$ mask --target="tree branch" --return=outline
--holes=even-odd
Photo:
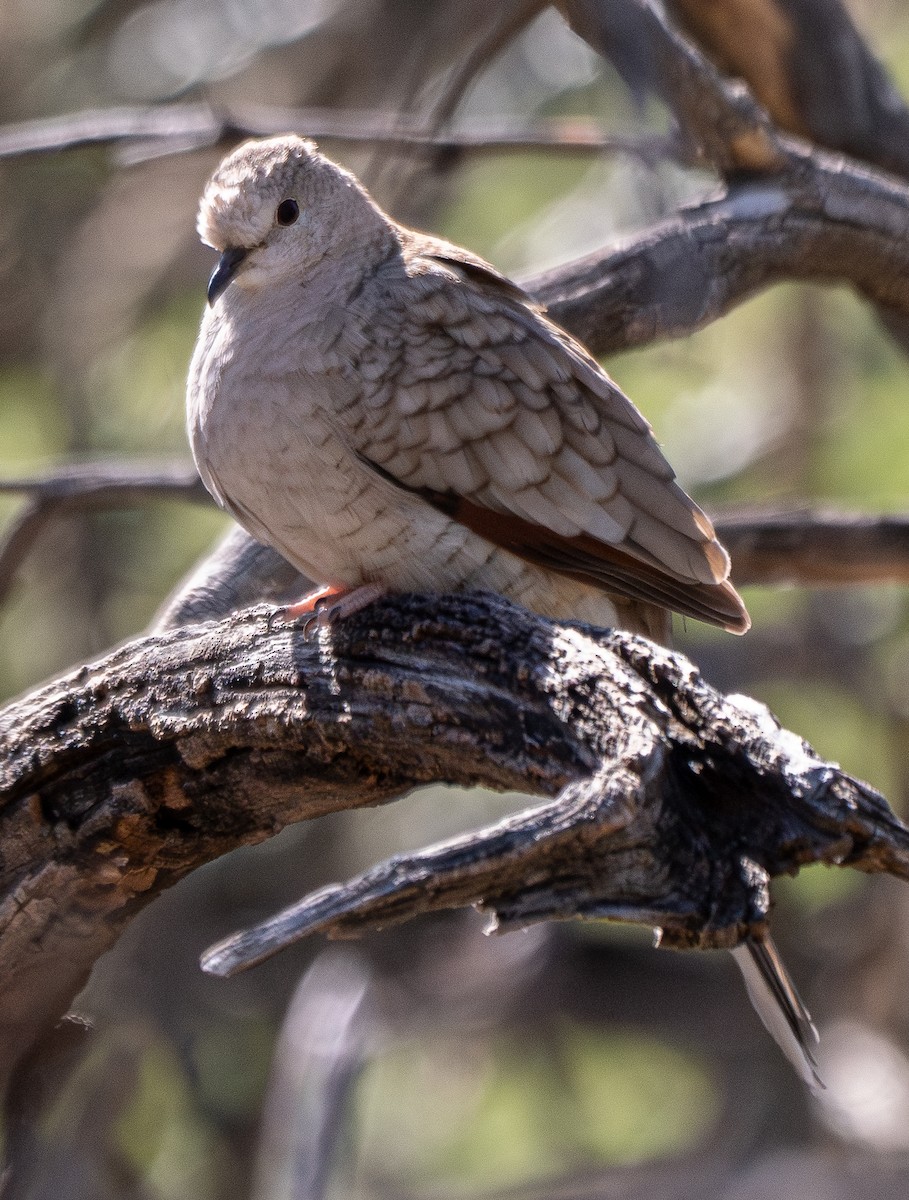
[[[714,519],[718,535],[731,554],[737,584],[793,584],[803,586],[828,587],[847,584],[909,583],[909,517],[902,515],[874,515],[821,512],[809,510],[775,513],[748,511],[720,514]]]
[[[684,27],[725,74],[743,79],[780,129],[800,135],[830,149],[839,150],[905,177],[909,177],[909,109],[881,66],[866,45],[841,0],[725,0],[705,6],[700,0],[670,0],[670,7]]]
[[[558,0],[568,22],[599,52],[609,58],[634,88],[660,95],[699,154],[728,181],[757,176],[778,181],[788,190],[805,183],[806,145],[784,135],[786,130],[906,177],[909,172],[906,132],[909,128],[909,112],[837,0],[722,0],[706,5],[695,0],[671,0],[670,8],[713,57],[714,62],[676,28],[656,0]],[[836,272],[803,273],[800,250],[811,230],[779,229],[775,245],[752,244],[747,253],[758,260],[767,256],[765,277],[750,291],[728,293],[734,303],[783,278],[829,280]],[[904,351],[909,351],[909,323],[904,302],[878,297],[873,283],[863,282],[851,265],[844,268],[845,278],[876,306],[883,325]],[[700,274],[712,265],[706,260],[681,263],[690,273],[659,273],[670,298],[682,292],[692,299],[719,277]],[[772,265],[788,240],[796,261],[775,276]],[[833,237],[827,247],[832,263],[839,252],[851,259],[849,244]],[[836,199],[836,180],[817,178],[810,182]],[[872,236],[878,215],[872,211],[854,213],[847,219],[870,223]],[[761,104],[741,81],[724,77],[718,66],[751,84]],[[703,317],[704,324],[726,311],[721,305]],[[841,160],[828,156],[827,161],[834,174]],[[657,323],[654,336],[673,336],[672,327],[665,334]],[[846,170],[854,174],[858,165],[845,163]]]
[[[694,143],[702,160],[727,177],[741,172],[760,173],[777,172],[785,168],[789,150],[767,114],[743,84],[725,78],[695,44],[684,37],[666,17],[661,5],[649,0],[558,0],[558,5],[572,29],[602,55],[612,60],[619,71],[636,88],[643,86],[661,96],[673,112],[681,130]]]
[[[98,462],[66,465],[38,475],[12,480],[0,480],[0,494],[25,494],[28,500],[7,527],[0,539],[0,604],[6,598],[16,572],[44,528],[53,520],[68,513],[128,506],[161,498],[209,502],[209,497],[194,467],[184,463],[151,464]]]
[[[785,173],[733,185],[726,197],[696,206],[606,252],[599,252],[525,280],[526,287],[550,307],[551,314],[597,352],[604,354],[694,332],[770,285],[792,280],[850,284],[889,315],[897,337],[909,314],[909,254],[905,233],[909,212],[909,188],[884,175],[821,152],[812,153],[784,138],[776,144],[785,155]],[[140,136],[149,112],[96,130],[99,138]],[[383,137],[360,118],[360,126],[351,136],[370,142]],[[41,147],[40,136],[13,136],[6,148],[31,146]],[[173,119],[165,111],[160,137],[181,139],[167,124]],[[503,148],[491,132],[481,139],[488,149]],[[43,146],[59,145],[59,130],[50,132]],[[607,139],[614,148],[633,149],[624,139]],[[244,132],[267,132],[250,120]],[[521,133],[510,144],[530,145]],[[461,138],[450,143],[465,148],[469,139]],[[78,130],[64,133],[74,145]],[[426,144],[438,149],[443,143],[431,138]],[[333,136],[344,136],[341,121]],[[425,136],[415,132],[413,145]]]
[[[594,122],[581,118],[541,120],[532,124],[508,121],[478,129],[445,134],[427,129],[399,114],[316,108],[299,109],[252,106],[217,111],[203,104],[175,104],[163,106],[105,108],[0,126],[0,160],[73,150],[93,145],[121,145],[128,162],[230,145],[245,137],[261,137],[293,130],[318,140],[357,145],[373,145],[428,154],[492,154],[533,151],[573,155],[627,154],[651,163],[667,158],[678,159],[682,152],[678,139],[667,136],[604,134]]]
[[[692,207],[606,253],[598,252],[523,281],[525,286],[548,307],[550,314],[600,355],[694,332],[770,285],[792,280],[852,284],[861,295],[904,319],[909,311],[909,188],[891,177],[824,153],[792,150],[800,167],[781,176],[733,185],[724,197]]]
[[[822,512],[804,509],[792,512],[768,513],[751,510],[716,514],[714,520],[719,537],[730,551],[738,584],[785,584],[821,587],[852,584],[909,582],[909,516]],[[302,594],[310,584],[274,550],[258,543],[238,526],[234,526],[212,555],[203,560],[163,607],[154,627],[160,632],[188,624],[220,619],[239,608],[266,600],[278,601]]]
[[[909,877],[909,836],[876,793],[817,759],[758,705],[721,696],[705,684],[686,660],[629,635],[557,626],[486,595],[447,598],[404,597],[373,606],[311,644],[261,610],[136,641],[10,705],[0,715],[0,894],[0,1067],[7,1071],[41,1029],[66,1009],[93,962],[146,902],[195,867],[237,846],[270,836],[286,824],[342,809],[385,802],[431,780],[527,791],[560,799],[436,858],[410,858],[354,889],[372,905],[333,914],[339,930],[481,899],[506,923],[580,912],[662,924],[668,941],[691,946],[729,945],[767,920],[767,877],[810,861],[841,862]]]

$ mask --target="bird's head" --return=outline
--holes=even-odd
[[[249,290],[290,278],[363,233],[364,229],[384,225],[384,218],[355,177],[320,154],[314,143],[292,134],[243,143],[221,163],[203,191],[197,226],[202,240],[222,254],[208,285],[208,301],[212,305],[231,282]]]

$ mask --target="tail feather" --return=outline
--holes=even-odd
[[[825,1086],[819,1074],[813,1051],[818,1041],[818,1034],[807,1009],[801,999],[772,940],[768,937],[763,940],[747,940],[731,951],[743,975],[749,997],[762,1022],[803,1081],[812,1090],[821,1089]]]

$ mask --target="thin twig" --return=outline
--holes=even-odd
[[[9,479],[0,479],[0,494],[27,494],[34,501],[43,503],[72,502],[88,507],[96,503],[105,508],[111,499],[151,498],[162,497],[195,500],[208,496],[194,467],[188,461],[144,462],[127,462],[99,460],[61,465],[36,474]]]
[[[548,0],[525,0],[492,27],[461,61],[457,63],[451,72],[435,105],[428,128],[431,135],[436,136],[452,118],[460,102],[475,79],[534,18],[546,7]]]
[[[501,18],[492,23],[462,61],[456,62],[442,86],[441,93],[436,99],[421,132],[431,140],[438,138],[453,116],[459,103],[475,78],[484,69],[545,5],[549,0],[521,0]],[[368,172],[369,186],[374,189],[394,165],[387,156],[374,154]],[[408,94],[403,97],[403,108],[418,107],[420,84],[423,71],[419,69],[420,55],[413,64],[417,69],[411,82]],[[439,146],[432,156],[432,166],[437,172],[443,165],[451,168],[454,147]],[[402,204],[411,185],[406,172],[398,180],[394,195]],[[417,150],[421,147],[411,146],[408,151]]]
[[[203,104],[99,109],[0,127],[0,159],[72,150],[91,145],[131,145],[130,161],[203,149],[249,137],[296,131],[318,139],[364,145],[376,144],[427,153],[457,152],[475,155],[536,150],[551,153],[577,155],[628,154],[650,161],[680,156],[678,140],[660,135],[629,136],[604,134],[593,122],[577,118],[542,121],[532,124],[503,122],[478,129],[437,136],[399,115],[375,112],[257,107],[217,111]]]
[[[0,540],[0,603],[6,598],[16,572],[46,525],[66,513],[131,506],[151,500],[166,499],[203,502],[210,500],[193,466],[180,463],[153,464],[97,462],[64,466],[33,476],[10,480],[0,480],[0,494],[25,494],[26,502],[8,525]]]

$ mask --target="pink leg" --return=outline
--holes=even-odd
[[[345,589],[329,586],[321,587],[306,595],[299,600],[282,608],[280,615],[283,620],[292,622],[303,616],[317,612],[321,602],[328,601],[333,597],[345,595]]]
[[[349,589],[343,587],[325,586],[305,596],[299,601],[284,607],[279,614],[284,621],[293,622],[304,616],[310,617],[303,625],[304,632],[308,633],[313,625],[323,628],[354,614],[386,594],[387,590],[382,584],[372,583]]]

